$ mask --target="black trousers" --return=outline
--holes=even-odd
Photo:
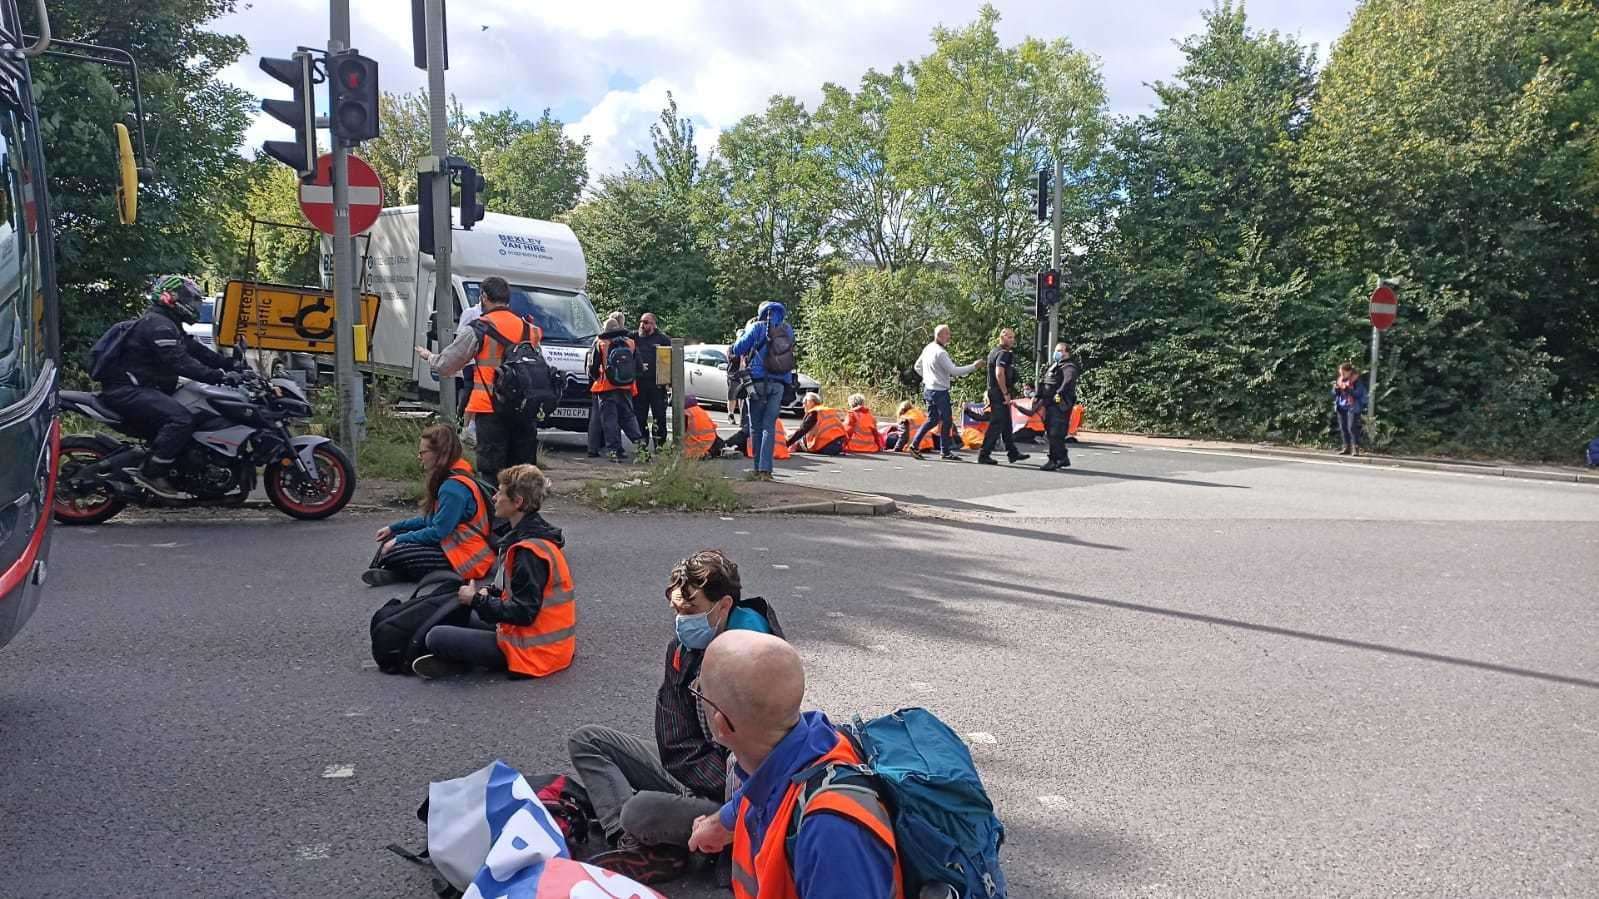
[[[477,444],[477,474],[492,483],[502,469],[519,464],[537,464],[538,442],[537,426],[532,418],[494,413],[479,413],[476,418]]]
[[[1049,449],[1049,461],[1058,465],[1070,463],[1066,440],[1069,427],[1070,412],[1068,407],[1057,404],[1049,403],[1044,406],[1044,420]]]
[[[154,388],[125,385],[106,389],[99,394],[103,401],[132,425],[131,429],[150,440],[151,458],[161,462],[174,462],[183,451],[192,437],[194,430],[192,414],[173,397]]]
[[[1011,407],[1001,401],[990,400],[989,420],[979,455],[981,459],[990,457],[997,441],[1002,439],[1008,456],[1013,459],[1019,455],[1012,430]]]
[[[397,544],[389,553],[380,555],[374,559],[372,567],[392,571],[404,581],[415,582],[435,571],[451,571],[453,567],[442,548],[436,544]]]
[[[666,438],[666,424],[668,389],[640,383],[638,393],[634,398],[635,418],[640,429],[648,433],[657,447],[664,445]]]

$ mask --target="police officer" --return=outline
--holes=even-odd
[[[632,336],[636,346],[639,372],[637,383],[638,392],[634,399],[635,418],[641,430],[646,430],[656,447],[664,445],[666,436],[666,416],[668,388],[657,385],[657,347],[671,347],[671,339],[659,330],[656,317],[653,313],[646,312],[640,317],[639,326]]]
[[[1040,470],[1049,471],[1071,467],[1066,442],[1071,411],[1076,403],[1076,391],[1079,372],[1077,364],[1070,359],[1069,349],[1063,341],[1055,346],[1051,363],[1039,385],[1038,397],[1043,404],[1044,423],[1049,447],[1049,460]]]
[[[115,353],[111,370],[102,381],[101,400],[124,418],[134,432],[151,439],[149,454],[136,472],[130,472],[136,482],[158,496],[175,499],[184,495],[169,479],[174,465],[191,438],[195,427],[191,413],[171,395],[177,389],[179,376],[211,384],[224,383],[235,363],[204,346],[183,331],[181,324],[197,322],[204,304],[201,291],[192,279],[179,275],[166,275],[155,280],[150,297],[150,309],[129,329]]]

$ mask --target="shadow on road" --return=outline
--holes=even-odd
[[[980,578],[948,572],[941,577],[983,587],[1010,591],[1036,596],[1041,594],[1069,601],[1226,627],[1399,656],[1592,689],[1599,689],[1599,681],[1579,677],[1481,661],[1335,636],[1308,632],[1205,614],[1050,590],[1034,585],[1008,583],[992,578]]]
[[[967,511],[1011,515],[1015,514],[1016,510],[1009,508],[988,505],[941,497],[930,497],[925,495],[885,492],[881,494],[897,501],[956,511]]]
[[[1036,528],[1023,528],[984,522],[971,522],[937,519],[928,519],[921,523],[977,533],[1064,544],[1083,548],[1125,552],[1128,548],[1117,545],[1096,543],[1051,530],[1052,525],[1046,525]],[[983,509],[991,508],[967,504],[961,504]],[[906,497],[907,501],[920,501]]]

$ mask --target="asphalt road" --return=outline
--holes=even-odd
[[[128,896],[429,896],[425,879],[382,847],[425,839],[413,813],[429,780],[461,775],[497,757],[530,771],[565,769],[564,733],[599,721],[647,735],[670,619],[660,591],[669,564],[699,546],[725,546],[742,564],[748,589],[771,598],[809,665],[811,702],[837,716],[925,704],[967,735],[1010,835],[1003,855],[1014,897],[1307,895],[1575,896],[1599,894],[1599,616],[1599,494],[1593,488],[1168,452],[1079,449],[1071,474],[938,463],[796,460],[780,476],[870,484],[873,491],[941,505],[941,518],[602,516],[565,509],[550,516],[566,529],[583,622],[575,667],[535,684],[489,677],[426,683],[370,670],[365,623],[390,590],[368,590],[355,581],[381,519],[353,517],[302,525],[272,515],[131,522],[57,532],[49,594],[26,631],[0,659],[0,897],[82,896],[114,888]],[[664,892],[696,899],[719,895],[701,879]]]

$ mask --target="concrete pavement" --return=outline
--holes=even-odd
[[[1599,892],[1598,657],[1599,513],[1592,488],[1174,453],[1076,449],[1070,475],[956,464],[805,460],[780,467],[797,479],[869,479],[889,493],[935,501],[942,517],[865,520],[734,516],[604,516],[563,508],[549,517],[567,530],[583,625],[575,668],[537,684],[481,678],[431,684],[369,670],[366,619],[388,593],[354,582],[381,518],[349,516],[303,525],[266,513],[221,522],[200,515],[58,532],[49,594],[26,632],[0,658],[0,896],[77,896],[112,883],[125,895],[428,896],[425,879],[381,847],[424,841],[413,813],[430,779],[460,775],[498,756],[529,771],[566,769],[563,734],[592,721],[647,734],[671,619],[659,592],[669,564],[696,547],[724,546],[741,562],[749,591],[770,597],[809,665],[811,699],[836,716],[926,704],[968,737],[1010,834],[1003,856],[1014,897],[1315,895],[1572,896]],[[664,893],[694,899],[720,895],[700,878]]]

